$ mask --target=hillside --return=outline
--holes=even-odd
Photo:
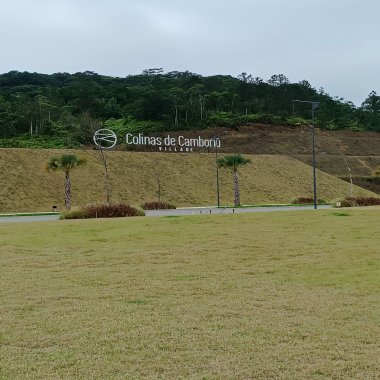
[[[252,122],[261,122],[270,125],[282,124],[292,126],[308,123],[311,118],[311,101],[319,104],[314,117],[316,125],[325,130],[347,130],[380,131],[380,96],[372,91],[359,107],[348,101],[316,89],[306,80],[294,84],[283,74],[274,74],[267,80],[244,73],[235,78],[229,75],[216,75],[205,77],[195,73],[174,71],[166,73],[161,69],[148,69],[137,75],[129,75],[123,78],[110,77],[87,71],[73,74],[64,73],[44,74],[13,71],[0,75],[0,147],[34,147],[26,144],[30,136],[49,138],[49,148],[74,147],[91,142],[91,128],[98,126],[117,128],[119,132],[148,132],[191,130],[216,126],[233,127]],[[300,99],[305,103],[300,103],[295,99]]]
[[[143,201],[155,199],[156,183],[154,176],[154,167],[162,182],[162,198],[179,206],[216,205],[215,174],[215,155],[211,153],[176,154],[113,151],[106,153],[109,164],[113,197],[113,201],[125,201],[138,206]],[[51,156],[61,154],[68,151],[54,150],[0,149],[0,212],[21,211],[50,211],[53,205],[57,205],[59,210],[63,210],[63,173],[48,173],[45,169],[46,163]],[[248,155],[253,162],[240,170],[242,204],[287,203],[298,196],[312,196],[312,180],[311,167],[290,157],[265,155]],[[73,205],[81,205],[94,202],[104,202],[102,166],[97,151],[74,151],[88,160],[87,166],[72,172],[72,189]],[[318,170],[318,197],[327,200],[333,200],[347,196],[349,192],[349,184]],[[221,205],[232,204],[232,180],[229,172],[220,170]],[[353,195],[366,194],[373,194],[355,186]]]
[[[353,178],[353,182],[358,185],[380,193],[380,181],[372,177],[375,169],[380,166],[380,134],[376,132],[359,132],[346,130],[338,131],[327,131],[316,128],[316,145],[317,167],[321,170],[348,181],[350,173]],[[286,126],[253,123],[233,129],[219,128],[212,128],[195,132],[205,138],[216,135],[226,130],[229,132],[221,136],[221,152],[262,155],[286,155],[297,159],[309,165],[312,163],[311,151],[312,147],[311,131],[309,126],[296,126],[292,127]],[[186,136],[194,136],[194,131],[183,131],[170,133],[175,136],[180,134]]]
[[[229,131],[221,136],[221,152],[253,154],[258,155],[288,155],[311,165],[311,153],[312,143],[310,126],[297,126],[291,127],[287,126],[252,123],[234,129],[218,128],[211,128],[207,130],[172,132],[173,136],[179,135],[190,136],[199,135],[203,137],[208,137],[216,135],[224,131]],[[346,159],[354,176],[371,175],[380,162],[380,134],[376,132],[358,132],[346,130],[338,131],[327,131],[316,128],[316,149],[318,165],[320,169],[336,176],[347,176]]]

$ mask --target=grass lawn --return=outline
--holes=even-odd
[[[156,218],[147,217],[111,220],[65,221],[46,223],[0,224],[1,301],[0,306],[0,379],[321,379],[378,379],[380,372],[380,314],[379,310],[380,248],[380,208],[362,210],[331,210]]]

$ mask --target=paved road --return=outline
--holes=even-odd
[[[0,217],[0,223],[5,223],[24,222],[36,222],[51,221],[55,221],[59,219],[59,215],[39,215],[37,216],[14,216]]]
[[[201,214],[205,215],[214,214],[225,214],[240,213],[263,212],[288,211],[313,210],[313,206],[274,206],[272,207],[257,207],[231,208],[217,208],[213,207],[191,208],[181,208],[173,210],[149,210],[145,211],[147,216],[169,216],[192,215],[197,215]],[[318,206],[318,209],[326,209],[332,207],[329,205],[322,206]]]
[[[233,208],[199,207],[201,208],[182,208],[171,210],[148,210],[145,212],[147,216],[172,216],[195,215],[214,215],[240,213],[263,212],[289,211],[312,210],[314,206],[275,206],[271,207],[259,207]],[[59,219],[59,215],[40,215],[38,216],[16,216],[0,217],[0,223],[27,222],[40,222],[55,221]],[[318,206],[318,209],[324,209],[331,208],[330,204],[323,206]]]

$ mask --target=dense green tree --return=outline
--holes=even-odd
[[[160,68],[145,69],[140,75],[130,75],[124,78],[106,77],[90,71],[75,74],[59,73],[50,75],[13,71],[0,75],[0,136],[9,138],[23,135],[27,138],[43,135],[61,139],[65,143],[91,143],[91,138],[86,128],[81,122],[82,115],[87,114],[103,123],[109,120],[124,120],[127,124],[124,129],[145,132],[156,130],[204,128],[220,124],[232,127],[255,120],[268,123],[286,123],[295,116],[310,120],[311,116],[309,105],[295,105],[291,100],[319,101],[320,105],[316,113],[316,122],[318,127],[328,129],[346,129],[380,131],[380,96],[375,92],[371,92],[360,108],[341,98],[332,97],[322,89],[316,90],[305,80],[292,84],[284,74],[274,75],[267,81],[246,72],[240,74],[237,78],[227,75],[217,75],[205,77],[187,71],[183,72],[174,71],[166,73]]]
[[[270,85],[275,87],[287,85],[289,84],[289,80],[285,75],[281,74],[275,74],[277,75],[272,75],[268,82]]]
[[[358,118],[360,120],[360,124],[366,127],[362,129],[367,129],[376,131],[380,131],[380,96],[374,91],[372,91],[361,105],[361,109],[365,112],[359,113]]]
[[[380,111],[380,98],[375,91],[372,91],[362,104],[362,108],[365,110],[370,111],[368,112],[379,113]]]

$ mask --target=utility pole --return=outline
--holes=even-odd
[[[215,155],[216,175],[216,182],[217,202],[217,207],[220,207],[220,190],[219,175],[218,156],[218,145],[216,139],[217,141],[218,136],[219,136],[223,135],[229,132],[229,130],[225,130],[225,131],[219,133],[209,138],[211,141],[211,139],[215,140]]]
[[[293,100],[293,104],[296,103],[304,103],[311,104],[312,124],[311,126],[312,130],[312,155],[313,177],[313,188],[314,208],[316,211],[317,207],[317,191],[316,170],[316,162],[315,141],[315,111],[318,107],[320,103],[320,102],[311,101]]]

